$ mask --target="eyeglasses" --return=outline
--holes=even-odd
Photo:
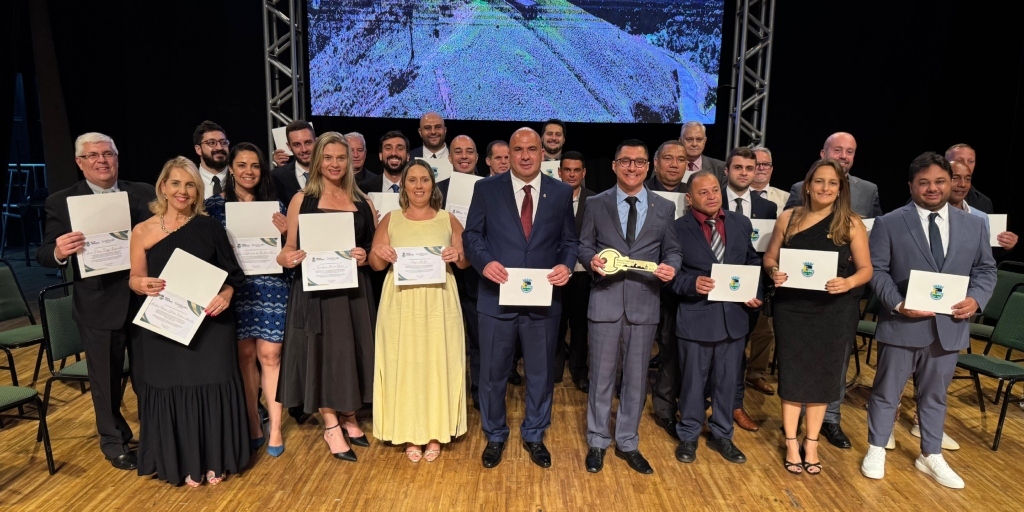
[[[217,140],[211,139],[200,142],[212,149],[216,148],[219,146],[223,146],[228,149],[229,145],[229,139],[223,139]]]
[[[690,144],[703,142],[705,139],[705,137],[685,137],[687,138],[683,138],[683,141]]]
[[[757,168],[762,168],[769,169],[773,168],[773,164],[770,162],[757,162],[756,165]]]
[[[634,166],[638,168],[641,168],[647,165],[649,161],[643,158],[635,159],[621,158],[614,161],[617,164],[622,167],[627,168]]]
[[[87,160],[91,162],[97,161],[101,156],[105,159],[108,160],[112,159],[118,155],[111,151],[106,151],[101,153],[90,153],[83,155],[78,156]]]

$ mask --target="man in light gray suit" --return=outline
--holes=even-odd
[[[675,204],[651,192],[644,186],[649,164],[648,150],[642,141],[631,139],[619,144],[613,162],[613,170],[617,179],[616,186],[588,199],[580,236],[579,262],[595,275],[588,310],[590,341],[590,389],[588,394],[587,433],[588,453],[585,460],[586,470],[595,474],[602,469],[605,451],[612,441],[609,425],[612,401],[615,394],[621,340],[623,350],[621,391],[615,429],[616,455],[625,460],[631,468],[643,474],[650,474],[654,471],[638,450],[638,427],[645,404],[648,361],[659,320],[660,291],[663,283],[671,282],[681,262],[680,249],[673,227]],[[634,260],[660,262],[654,272],[627,270],[609,274],[604,272],[607,261],[598,254],[609,247]]]
[[[921,453],[914,466],[946,487],[962,489],[965,483],[944,461],[941,449],[947,390],[953,376],[959,351],[970,345],[968,319],[985,305],[991,296],[996,280],[996,269],[983,219],[948,206],[952,177],[950,165],[940,154],[929,152],[917,157],[910,165],[910,192],[914,202],[875,220],[870,237],[871,258],[874,269],[871,285],[882,304],[876,335],[878,354],[876,377],[868,404],[869,447],[860,469],[867,478],[880,479],[884,477],[885,447],[893,428],[893,421],[905,384],[912,374],[916,376],[917,413],[920,420]],[[970,276],[967,297],[953,306],[948,315],[907,309],[904,304],[911,270]]]
[[[705,156],[704,152],[707,140],[706,129],[702,123],[695,121],[683,123],[679,140],[684,146],[687,163],[685,171],[695,171],[705,170],[713,172],[723,185],[725,181],[725,162],[720,160]]]
[[[851,134],[844,132],[837,132],[827,138],[822,149],[819,154],[821,158],[832,158],[838,161],[848,177],[850,185],[851,205],[852,209],[863,218],[873,218],[883,215],[879,202],[878,187],[873,183],[851,175],[850,170],[853,164],[857,146],[855,139]],[[796,182],[791,188],[790,195],[785,207],[787,209],[802,205],[804,198],[801,194],[803,180]],[[826,422],[830,421],[826,415]]]

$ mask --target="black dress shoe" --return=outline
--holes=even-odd
[[[289,415],[293,417],[296,420],[297,424],[304,424],[312,415],[304,412],[303,406],[295,406],[288,409]]]
[[[665,430],[672,439],[677,441],[679,440],[678,435],[677,428],[678,422],[676,422],[674,418],[672,419],[667,419],[655,416],[655,423],[660,427]]]
[[[510,372],[508,378],[508,383],[512,385],[518,386],[523,384],[523,378],[514,367]]]
[[[660,367],[661,361],[660,354],[653,356],[649,361],[649,369],[657,369]]]
[[[529,452],[531,460],[537,465],[543,468],[549,468],[551,465],[551,460],[550,453],[542,442],[529,442],[523,441],[523,448]]]
[[[603,461],[606,450],[601,448],[590,447],[588,451],[585,461],[586,470],[591,473],[597,473],[601,471],[603,467]]]
[[[492,468],[497,466],[501,462],[503,453],[505,446],[505,442],[488,442],[482,455],[482,463],[485,468]]]
[[[134,451],[129,451],[119,456],[113,458],[107,457],[108,460],[114,468],[122,470],[134,470],[138,468],[137,452],[133,450]]]
[[[261,424],[269,423],[269,413],[265,406],[260,402],[258,402],[258,414],[260,418]]]
[[[746,462],[746,456],[734,445],[730,439],[719,439],[709,436],[706,443],[707,447],[718,452],[729,462],[740,464]]]
[[[822,424],[821,431],[832,445],[844,449],[850,449],[852,446],[851,442],[842,430],[838,423],[823,422]]]
[[[677,447],[675,452],[675,456],[678,461],[685,463],[693,463],[696,459],[697,441],[681,441]]]
[[[574,380],[575,387],[580,391],[584,393],[589,393],[590,385],[589,378],[581,378],[583,379]]]
[[[627,452],[622,451],[616,448],[615,455],[619,458],[624,460],[628,463],[629,467],[641,474],[653,474],[653,470],[647,461],[638,450]]]

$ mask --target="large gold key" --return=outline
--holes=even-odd
[[[634,270],[653,272],[657,269],[658,265],[654,262],[638,260],[634,260],[624,256],[616,250],[612,248],[607,248],[598,253],[598,257],[605,260],[604,274],[614,274],[621,271]]]

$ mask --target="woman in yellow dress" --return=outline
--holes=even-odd
[[[412,462],[433,461],[440,455],[441,445],[466,432],[464,325],[456,286],[449,263],[465,269],[470,265],[461,248],[463,227],[459,221],[441,209],[442,197],[429,164],[421,160],[414,160],[407,165],[401,174],[400,209],[386,214],[378,225],[369,259],[372,268],[379,271],[398,261],[397,248],[412,247],[438,250],[445,265],[445,283],[397,286],[394,268],[388,271],[384,284],[377,320],[373,396],[374,437],[397,444],[406,443],[406,455]]]

